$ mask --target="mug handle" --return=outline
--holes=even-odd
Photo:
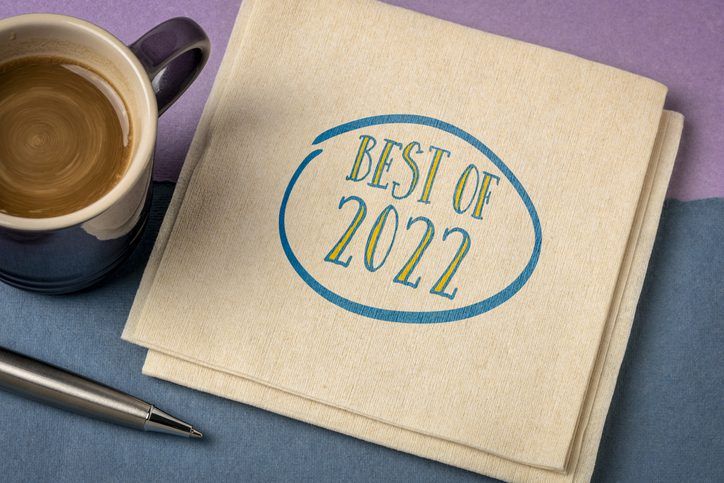
[[[207,61],[210,51],[210,42],[207,35],[197,23],[189,18],[183,17],[176,17],[168,20],[153,28],[128,47],[135,54],[145,69],[150,79],[157,100],[159,116],[166,111],[188,87],[195,80]]]

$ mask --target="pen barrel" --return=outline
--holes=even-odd
[[[152,405],[141,400],[59,368],[0,347],[0,387],[12,392],[81,414],[143,430]]]

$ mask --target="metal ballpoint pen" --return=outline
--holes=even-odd
[[[166,433],[193,438],[202,438],[202,433],[186,423],[137,398],[51,365],[0,347],[0,388],[65,409],[84,415],[142,430]]]

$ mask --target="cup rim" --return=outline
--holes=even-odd
[[[156,138],[158,109],[155,95],[149,77],[138,59],[127,46],[111,33],[92,23],[75,17],[57,14],[35,13],[10,17],[0,20],[0,31],[11,28],[50,25],[64,25],[83,30],[95,37],[100,41],[104,41],[119,52],[133,72],[133,76],[139,80],[143,90],[142,99],[147,108],[142,115],[147,116],[148,125],[140,135],[139,143],[121,180],[109,191],[99,199],[77,211],[60,216],[44,218],[26,218],[0,213],[0,227],[23,231],[54,231],[79,225],[94,218],[107,210],[119,200],[132,188],[145,172],[152,159]]]

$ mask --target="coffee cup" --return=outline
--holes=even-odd
[[[148,217],[151,199],[153,159],[158,117],[179,97],[198,75],[208,58],[210,47],[207,35],[192,19],[174,18],[159,25],[128,46],[100,27],[73,17],[48,14],[29,14],[0,20],[0,64],[24,57],[41,56],[68,59],[88,67],[106,79],[123,99],[133,134],[129,139],[128,163],[117,182],[98,199],[72,212],[48,217],[28,217],[0,211],[0,280],[20,288],[47,293],[65,293],[81,290],[100,281],[125,261],[139,241]]]

